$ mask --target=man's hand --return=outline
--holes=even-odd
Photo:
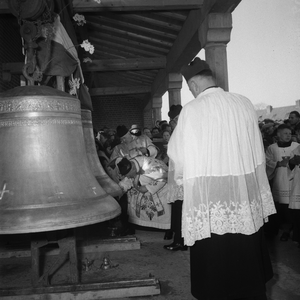
[[[140,147],[139,150],[143,155],[146,155],[147,153],[147,148],[143,147]]]
[[[289,160],[283,159],[282,161],[278,161],[276,167],[287,167],[288,161]]]

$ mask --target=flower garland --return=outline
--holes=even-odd
[[[80,78],[73,78],[73,75],[69,81],[69,86],[70,88],[69,93],[76,96],[77,95],[77,91],[79,88],[81,83],[80,82]],[[94,46],[86,39],[80,44],[79,44],[85,51],[91,53],[89,54],[93,54],[95,50]],[[86,23],[85,16],[84,16],[77,13],[73,16],[73,19],[76,23],[77,26],[84,26]],[[92,62],[92,60],[90,57],[86,57],[82,59],[84,63]],[[102,2],[99,0],[93,0],[99,4]]]

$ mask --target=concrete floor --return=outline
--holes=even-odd
[[[81,283],[90,282],[108,282],[122,280],[130,280],[148,278],[155,278],[159,280],[160,286],[160,294],[155,296],[133,297],[129,299],[142,300],[191,300],[195,298],[190,294],[189,255],[189,250],[185,251],[171,252],[163,249],[163,245],[168,244],[172,241],[163,240],[164,232],[162,231],[149,229],[140,227],[136,229],[136,236],[140,243],[140,249],[92,253],[78,258],[82,261],[86,259],[93,261],[93,265],[88,272],[83,272],[81,278]],[[290,240],[286,242],[279,241],[279,234],[276,238],[267,239],[274,272],[274,277],[267,285],[267,292],[268,300],[300,300],[300,250],[294,242]],[[30,257],[22,257],[20,258],[12,257],[8,259],[0,259],[0,287],[10,287],[30,286]],[[63,284],[68,278],[68,268],[64,272],[58,272],[53,277],[53,284]],[[101,265],[105,256],[109,257],[111,263],[114,268],[107,270],[101,270]],[[51,264],[51,259],[56,259],[53,256],[46,259],[45,263]],[[118,300],[130,298],[113,298]]]
[[[273,267],[274,277],[266,285],[268,300],[300,300],[300,249],[296,243],[290,240],[285,242],[279,240],[280,232],[276,237],[266,238],[268,243],[269,251]],[[161,295],[158,296],[134,298],[140,300],[145,299],[160,300],[164,299],[185,300],[190,300],[195,299],[190,293],[189,266],[190,268],[189,257],[189,251],[170,252],[166,250],[161,251],[161,249],[168,241],[162,240],[162,234],[158,232],[145,231],[141,230],[137,230],[136,235],[140,240],[142,244],[142,252],[144,247],[147,247],[148,243],[152,243],[156,245],[155,250],[157,254],[167,257],[164,261],[168,262],[170,259],[176,265],[181,265],[180,272],[165,265],[161,268],[164,270],[161,274],[158,269],[153,271],[155,275],[161,282]]]

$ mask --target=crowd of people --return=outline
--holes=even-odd
[[[281,232],[280,241],[293,240],[300,245],[300,112],[292,111],[288,119],[280,123],[267,119],[258,124],[254,107],[249,100],[243,96],[227,92],[217,86],[212,72],[206,62],[197,58],[182,69],[182,73],[195,99],[185,106],[173,105],[168,113],[170,121],[157,121],[154,128],[140,128],[136,124],[129,127],[120,124],[115,130],[104,128],[95,134],[96,145],[100,161],[109,176],[120,185],[123,195],[119,200],[122,210],[123,222],[127,224],[121,235],[134,234],[133,224],[165,230],[164,239],[173,239],[172,243],[163,247],[167,250],[173,251],[190,249],[191,279],[191,292],[196,299],[247,299],[266,300],[265,283],[274,275],[264,238],[267,233],[276,235]]]
[[[281,231],[280,241],[287,241],[291,238],[300,247],[300,184],[298,172],[300,172],[299,168],[300,134],[300,115],[298,111],[290,111],[289,118],[279,123],[267,118],[260,126],[264,143],[266,158],[266,170],[277,212],[277,214],[270,217],[270,222],[266,226],[266,234],[276,235]]]
[[[168,194],[168,165],[167,146],[173,130],[167,121],[157,121],[155,127],[151,129],[145,127],[142,129],[138,126],[133,124],[129,129],[124,125],[117,126],[115,130],[104,127],[100,131],[94,130],[96,147],[99,159],[105,171],[113,180],[119,184],[123,191],[123,196],[118,199],[122,209],[120,235],[126,235],[135,233],[133,224],[143,226],[161,229],[165,232],[164,239],[172,239],[174,233],[171,227],[171,206]],[[176,116],[170,110],[170,115],[175,118],[180,113],[181,105],[175,106],[171,108],[176,110]],[[187,248],[181,242],[181,246],[187,250]]]
[[[300,181],[296,171],[300,168],[294,168],[299,165],[300,139],[300,115],[298,111],[291,111],[288,119],[278,122],[271,119],[266,119],[258,124],[261,132],[266,158],[266,167],[268,178],[276,208],[277,214],[269,217],[270,222],[265,224],[265,234],[276,235],[281,231],[280,241],[286,241],[291,238],[299,247],[300,243],[300,208],[299,199]],[[167,166],[169,166],[169,158],[167,152],[168,143],[177,123],[178,118],[182,107],[181,105],[173,105],[170,109],[169,116],[171,121],[162,120],[158,120],[155,127],[151,128],[145,127],[142,129],[135,125],[128,129],[123,124],[114,129],[104,127],[99,131],[95,130],[95,139],[98,156],[100,161],[106,172],[119,182],[115,175],[112,175],[111,168],[108,168],[109,163],[116,158],[128,155],[126,140],[144,141],[140,146],[144,143],[146,147],[130,146],[130,158],[141,156],[145,156],[150,149],[150,157],[161,161]],[[171,239],[174,234],[174,242],[164,248],[172,251],[182,249],[186,250],[181,234],[181,230],[176,229],[181,226],[181,208],[183,197],[182,185],[180,190],[176,196],[172,195],[167,199],[166,203],[174,203],[171,206],[171,215],[176,216],[170,222],[172,229],[166,232],[165,239]],[[135,189],[130,189],[126,195],[132,198],[134,194],[137,198],[141,197],[142,193],[138,195]],[[149,224],[141,222],[140,225],[149,226]],[[124,209],[128,214],[128,208]],[[160,227],[167,229],[168,226]],[[130,223],[133,217],[129,218]],[[141,148],[138,152],[136,148]],[[169,199],[173,197],[174,201]],[[175,209],[178,205],[179,209]]]

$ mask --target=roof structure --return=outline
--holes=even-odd
[[[89,0],[73,0],[74,13],[84,14],[86,21],[86,32],[88,39],[95,47],[95,51],[92,57],[92,62],[82,64],[85,80],[90,92],[91,96],[112,95],[133,95],[147,102],[154,96],[160,97],[168,90],[168,74],[174,72],[179,72],[182,65],[191,61],[203,47],[200,43],[199,28],[205,25],[207,15],[211,13],[230,13],[234,10],[241,0],[119,0],[103,0],[99,1]],[[20,62],[5,65],[6,70],[12,74],[20,71]],[[6,0],[0,0],[0,14],[10,13]]]

